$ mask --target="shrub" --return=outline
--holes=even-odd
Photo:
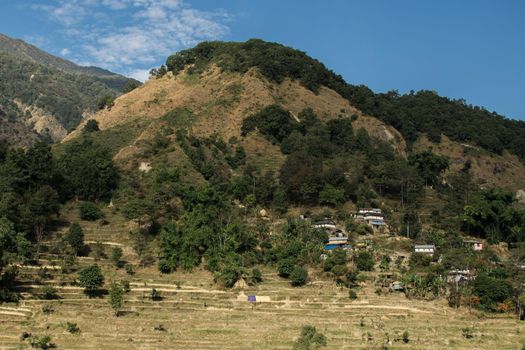
[[[80,328],[78,327],[77,323],[73,323],[68,321],[66,323],[66,329],[69,333],[74,334],[78,334],[80,332]]]
[[[121,285],[124,292],[126,293],[130,292],[131,288],[130,287],[130,282],[127,280],[123,280],[122,282],[121,280]]]
[[[349,299],[352,300],[356,300],[358,297],[355,291],[353,290],[349,290]]]
[[[409,343],[410,339],[409,338],[409,333],[408,331],[404,331],[403,336],[402,334],[402,339],[404,343]]]
[[[104,250],[104,247],[102,243],[100,241],[96,241],[93,247],[93,256],[95,260],[96,261],[101,260],[99,259],[105,256]]]
[[[154,288],[152,288],[151,293],[151,299],[154,301],[158,301],[162,300],[162,297],[159,291],[158,291]]]
[[[297,286],[301,286],[306,284],[308,278],[308,274],[307,270],[299,266],[296,266],[293,270],[289,277],[291,281],[292,286],[297,287]]]
[[[94,221],[102,218],[103,214],[99,207],[96,204],[92,202],[82,202],[79,206],[79,215],[82,220],[90,221]]]
[[[102,286],[104,282],[104,277],[101,270],[97,265],[93,265],[84,269],[80,271],[79,276],[79,282],[80,286],[84,287],[85,294],[91,295],[95,294]]]
[[[83,129],[84,134],[85,133],[89,133],[97,131],[100,131],[98,121],[91,119],[92,120],[88,120]]]
[[[30,344],[32,348],[40,349],[42,350],[46,350],[54,347],[54,345],[51,341],[51,337],[47,335],[43,335],[45,336],[32,336],[30,339]]]
[[[133,265],[128,263],[129,264],[125,264],[124,268],[127,274],[129,275],[133,275],[135,272],[134,273],[134,269]]]
[[[122,258],[123,254],[122,248],[118,247],[114,247],[112,250],[111,261],[112,259],[113,263],[118,267],[122,267],[122,263],[120,259]]]
[[[323,347],[327,345],[326,337],[322,333],[318,332],[315,327],[307,325],[302,328],[300,337],[295,341],[293,349],[296,350],[304,350],[317,349]]]
[[[80,225],[76,223],[71,224],[67,233],[64,238],[64,240],[73,250],[76,255],[80,254],[84,248],[84,234],[82,229]]]
[[[374,262],[375,264],[373,257],[371,253],[367,251],[363,251],[358,254],[356,258],[356,264],[357,268],[361,271],[372,271],[374,267]]]
[[[260,270],[256,268],[255,267],[252,271],[250,279],[252,284],[257,284],[261,282],[262,282],[262,274]]]
[[[121,285],[116,283],[112,283],[110,287],[109,296],[109,301],[108,301],[110,305],[114,311],[116,316],[118,317],[119,313],[119,309],[122,307],[124,299],[123,294],[124,296],[124,290]]]
[[[290,258],[280,260],[277,267],[279,276],[283,278],[288,278],[294,269],[295,263],[294,259]]]
[[[49,300],[56,299],[58,298],[57,291],[55,288],[49,285],[44,285],[41,290],[43,300],[44,299]]]

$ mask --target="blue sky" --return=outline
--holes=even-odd
[[[438,1],[408,0],[345,0],[317,1],[309,0],[75,0],[0,0],[0,32],[10,36],[24,39],[52,53],[85,65],[95,65],[142,79],[150,68],[160,65],[169,54],[203,40],[244,40],[255,37],[278,42],[303,50],[343,76],[350,83],[367,85],[376,91],[429,89],[453,98],[464,98],[470,103],[483,106],[511,118],[525,119],[525,1],[443,0]]]

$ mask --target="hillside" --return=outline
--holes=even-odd
[[[90,66],[88,67],[80,66],[72,62],[50,54],[38,48],[19,39],[14,39],[0,33],[0,52],[9,54],[16,57],[21,60],[33,62],[47,67],[51,67],[62,71],[66,73],[75,74],[82,74],[94,78],[110,88],[122,92],[126,84],[132,81],[138,83],[137,81],[109,71],[98,67]]]
[[[525,168],[520,155],[513,147],[496,150],[476,142],[476,129],[463,141],[451,136],[445,128],[438,129],[439,137],[421,127],[412,139],[382,115],[374,116],[358,108],[347,91],[360,91],[300,51],[257,39],[242,43],[204,43],[170,57],[148,82],[121,96],[78,124],[77,128],[53,146],[40,142],[24,150],[0,146],[0,348],[137,349],[177,348],[198,349],[444,349],[516,349],[523,345],[525,310],[525,209],[513,192],[525,188]],[[413,118],[406,109],[398,117]],[[448,102],[452,117],[456,102]],[[434,100],[415,98],[419,104]]]
[[[49,141],[59,141],[85,117],[98,110],[98,104],[101,98],[109,95],[114,96],[119,94],[124,84],[135,81],[94,67],[84,68],[46,53],[29,44],[0,35],[0,127],[2,139],[21,146],[26,146],[38,139],[43,139]]]

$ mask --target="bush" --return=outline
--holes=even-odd
[[[42,296],[43,299],[48,300],[56,299],[58,298],[57,291],[55,288],[49,285],[44,285],[41,290]]]
[[[293,270],[295,265],[295,261],[291,258],[287,258],[280,261],[279,261],[277,269],[278,271],[279,276],[283,278],[288,278],[291,274]]]
[[[308,277],[308,273],[307,270],[299,266],[296,266],[293,270],[289,277],[291,281],[292,286],[296,287],[305,285],[307,281]]]
[[[78,223],[71,224],[67,233],[64,238],[64,240],[73,250],[76,255],[79,255],[83,251],[84,247],[84,234],[82,229]]]
[[[252,271],[250,279],[252,284],[256,284],[261,283],[263,279],[262,278],[262,274],[260,270],[256,268],[255,267]]]
[[[97,131],[100,131],[98,121],[91,119],[92,120],[88,120],[83,129],[84,134],[85,133],[89,133]]]
[[[46,350],[54,347],[54,345],[51,341],[51,337],[47,335],[43,335],[45,336],[32,336],[30,340],[30,344],[32,348],[40,349],[42,350]]]
[[[114,311],[117,318],[119,314],[119,310],[122,306],[124,301],[124,290],[121,285],[116,283],[112,283],[110,288],[109,295],[109,301],[108,301],[110,305]]]
[[[122,265],[121,259],[123,254],[122,248],[118,247],[114,247],[112,250],[111,260],[112,260],[114,264],[118,267],[121,267]]]
[[[129,264],[125,264],[124,268],[127,274],[130,275],[134,275],[135,272],[134,269],[133,265],[128,263]]]
[[[94,221],[102,218],[103,214],[99,207],[96,204],[92,202],[82,202],[79,206],[79,215],[82,220],[90,221]]]
[[[315,327],[307,325],[302,328],[300,337],[295,341],[293,349],[296,350],[303,350],[318,349],[327,345],[326,337],[322,333],[318,332]]]
[[[358,297],[355,291],[353,290],[349,290],[349,299],[352,300],[356,300]]]
[[[85,294],[91,295],[95,294],[102,286],[104,282],[104,277],[101,270],[97,265],[93,265],[84,269],[80,271],[79,276],[79,282],[80,286],[84,287]]]
[[[78,327],[77,323],[73,323],[68,321],[66,323],[66,329],[69,333],[74,334],[78,334],[80,332],[80,328]]]
[[[358,254],[356,258],[356,265],[359,271],[372,271],[374,267],[374,262],[375,264],[373,257],[371,253],[367,251],[363,251]]]
[[[409,338],[409,333],[408,331],[404,331],[403,336],[402,334],[402,339],[404,343],[409,343],[410,339]]]
[[[162,297],[159,291],[158,291],[154,288],[152,288],[151,293],[151,299],[154,301],[158,301],[162,300]]]

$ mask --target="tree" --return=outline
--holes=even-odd
[[[429,150],[425,150],[425,151],[409,155],[409,163],[415,166],[418,171],[420,175],[425,181],[426,185],[435,186],[438,182],[439,177],[441,173],[449,167],[449,161],[448,157],[444,156],[440,156],[435,154]]]
[[[159,301],[163,298],[162,297],[159,291],[158,291],[154,288],[152,288],[151,293],[151,299],[154,301]]]
[[[79,215],[82,220],[90,221],[94,221],[99,219],[103,217],[103,214],[99,207],[94,203],[92,202],[83,202],[79,204]]]
[[[305,285],[307,281],[308,277],[308,271],[300,266],[296,266],[293,270],[289,277],[291,281],[292,286],[296,287]]]
[[[80,141],[74,141],[67,144],[62,155],[58,160],[58,166],[65,179],[66,184],[65,189],[69,194],[78,196],[81,200],[96,200],[109,198],[112,192],[116,187],[118,176],[116,169],[113,163],[112,156],[107,149],[88,138],[85,138]]]
[[[84,235],[83,231],[81,227],[78,223],[71,224],[67,233],[64,238],[64,240],[73,250],[76,255],[79,255],[83,250],[85,246],[84,243]]]
[[[111,260],[112,260],[114,264],[118,267],[121,267],[122,265],[121,259],[123,254],[122,248],[118,247],[114,247],[112,250]]]
[[[371,253],[367,251],[359,252],[356,258],[356,264],[357,268],[361,271],[372,271],[374,267],[375,262],[373,257]]]
[[[262,274],[260,270],[256,268],[255,267],[252,271],[250,278],[251,283],[255,285],[256,284],[261,283],[263,279],[262,278]]]
[[[94,119],[89,119],[91,120],[88,120],[83,129],[84,134],[85,133],[89,133],[99,131],[99,125],[98,121]]]
[[[313,350],[318,349],[327,345],[326,337],[321,333],[317,331],[315,327],[308,325],[302,327],[301,333],[299,337],[294,344],[294,350]]]
[[[100,98],[100,100],[98,102],[98,108],[101,110],[106,108],[111,109],[112,106],[114,105],[115,97],[111,95],[107,95]]]
[[[124,290],[120,284],[114,282],[110,285],[109,296],[109,301],[108,301],[110,305],[113,309],[115,313],[115,316],[119,317],[119,312],[123,305],[124,299]]]
[[[95,295],[98,291],[104,284],[104,277],[100,268],[96,264],[86,268],[80,271],[79,276],[79,282],[80,286],[84,288],[85,293],[91,296]]]
[[[319,200],[320,204],[335,206],[344,202],[345,196],[345,189],[337,188],[327,183],[319,194]]]

